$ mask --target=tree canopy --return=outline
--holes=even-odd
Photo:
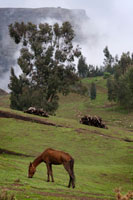
[[[112,74],[113,72],[113,66],[112,66],[114,62],[114,58],[113,57],[110,53],[108,47],[106,46],[103,51],[105,57],[104,60],[105,72],[108,72]]]
[[[82,54],[79,59],[77,67],[78,69],[78,73],[80,77],[84,78],[88,76],[89,68],[88,70],[88,65],[86,64],[85,57],[84,58]]]
[[[53,25],[49,25],[48,23],[36,25],[31,23],[30,22],[26,24],[24,22],[20,23],[16,22],[9,25],[9,32],[11,37],[15,42],[17,44],[21,44],[20,55],[17,62],[23,73],[18,77],[15,75],[13,67],[11,70],[11,74],[9,87],[11,91],[11,107],[15,109],[23,110],[28,108],[30,106],[35,106],[44,109],[49,112],[53,112],[57,109],[58,105],[58,93],[62,93],[64,95],[68,94],[70,85],[74,83],[77,79],[75,71],[75,66],[74,61],[76,57],[80,56],[81,53],[78,45],[75,47],[73,47],[72,41],[75,35],[72,26],[69,22],[65,22],[60,26],[57,22]]]
[[[111,101],[115,101],[121,105],[121,106],[127,108],[125,109],[129,109],[133,108],[133,55],[129,55],[131,54],[128,52],[126,53],[122,53],[122,54],[119,60],[118,57],[115,57],[115,61],[112,66],[113,72],[113,76],[108,78],[107,82],[108,94],[108,99]]]

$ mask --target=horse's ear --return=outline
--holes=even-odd
[[[32,163],[30,161],[30,166],[32,166]]]

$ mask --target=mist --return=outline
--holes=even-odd
[[[100,66],[103,61],[102,62],[103,57],[103,53],[101,51],[101,55],[99,55],[99,50],[103,44],[103,40],[105,40],[105,36],[101,34],[101,35],[93,21],[88,18],[86,20],[78,22],[78,23],[74,21],[73,24],[72,23],[75,33],[75,37],[73,43],[74,45],[79,44],[79,47],[80,45],[83,56],[87,58],[86,59],[87,64],[91,64],[95,65]],[[16,51],[14,53],[13,58],[15,62],[16,63],[12,66],[9,66],[8,71],[5,72],[0,78],[0,88],[5,90],[5,91],[9,92],[8,85],[10,81],[10,68],[13,67],[15,71],[16,76],[19,76],[22,72],[20,68],[17,64],[17,60],[20,54],[20,46],[18,46]],[[51,25],[57,23],[60,25],[61,25],[63,21],[62,20],[58,20],[54,18],[48,18],[50,17],[46,18],[43,18],[37,19],[37,24],[42,23],[48,23]],[[3,45],[8,46],[7,43],[7,41],[3,41]],[[78,11],[77,13],[77,17],[75,14],[75,16],[78,20],[79,16]],[[77,65],[77,59],[75,62],[75,65]]]
[[[4,74],[3,72],[2,75],[0,78],[0,88],[6,91],[6,92],[10,92],[10,88],[9,90],[8,85],[10,82],[11,68],[12,66],[14,70],[16,76],[19,77],[19,76],[22,72],[21,68],[17,65],[17,59],[18,59],[20,55],[20,51],[21,45],[18,45],[18,47],[16,51],[17,52],[15,52],[13,57],[15,62],[14,62],[15,64],[14,65],[9,67],[8,72],[7,70]]]
[[[109,50],[113,57],[117,54],[120,57],[122,53],[128,51],[133,52],[133,20],[132,21],[133,15],[132,9],[133,7],[133,1],[129,0],[126,1],[122,0],[112,0],[108,1],[104,0],[99,1],[95,0],[79,0],[78,2],[74,0],[66,0],[68,1],[60,0],[54,0],[56,1],[48,0],[45,1],[41,0],[36,1],[34,0],[21,0],[17,1],[17,0],[12,1],[7,0],[0,2],[1,7],[31,8],[54,7],[59,7],[69,9],[75,9],[72,11],[76,12],[75,8],[76,9],[83,9],[87,14],[88,20],[80,22],[80,28],[78,25],[81,16],[77,16],[77,21],[73,24],[75,29],[76,37],[74,40],[74,44],[78,43],[82,49],[83,56],[86,57],[87,64],[92,64],[96,66],[102,66],[104,57],[103,50],[108,45]],[[8,82],[9,84],[10,69],[4,74],[0,80],[0,88],[7,88]],[[45,19],[41,18],[38,21],[38,23],[42,22],[47,22],[51,24],[58,22],[59,24],[63,22],[57,19],[49,18]],[[17,74],[21,73],[18,66],[16,65],[14,66],[17,70]],[[7,43],[6,40],[3,45]]]

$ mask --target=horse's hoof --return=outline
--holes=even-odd
[[[76,186],[71,187],[74,189],[75,187]]]

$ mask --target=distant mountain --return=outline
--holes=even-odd
[[[25,23],[30,22],[38,24],[41,22],[46,22],[53,23],[57,22],[70,21],[73,26],[75,30],[76,36],[75,40],[78,42],[84,39],[84,37],[83,33],[81,29],[81,25],[85,22],[83,21],[88,21],[89,23],[89,19],[86,14],[84,10],[74,10],[66,9],[58,7],[59,8],[39,8],[35,9],[27,8],[0,8],[0,59],[0,77],[8,71],[9,71],[10,67],[15,65],[17,48],[18,48],[11,39],[9,35],[8,29],[8,25],[15,22],[16,21],[20,22],[24,21]]]

